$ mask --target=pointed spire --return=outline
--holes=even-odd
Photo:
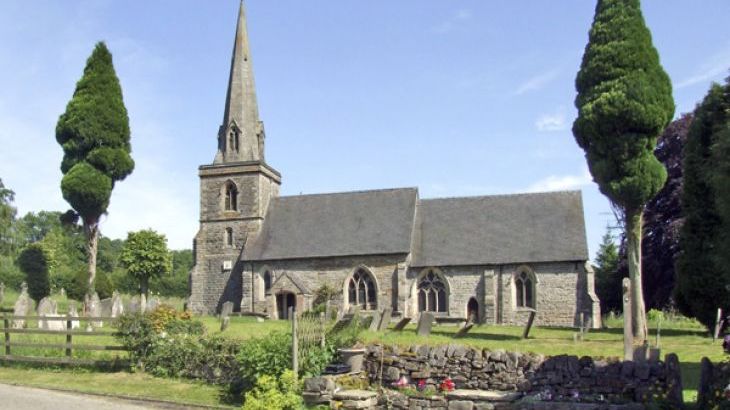
[[[227,92],[223,122],[219,132],[219,150],[215,163],[242,161],[263,160],[263,125],[259,119],[253,69],[247,30],[244,2],[241,0],[232,57],[228,88]]]

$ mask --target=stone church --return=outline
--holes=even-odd
[[[600,313],[588,257],[581,192],[577,191],[453,198],[421,199],[417,187],[294,196],[279,196],[282,175],[265,161],[265,131],[259,116],[243,2],[239,12],[223,119],[218,132],[217,149],[213,163],[200,166],[200,228],[194,240],[195,265],[190,276],[190,309],[200,313],[215,313],[225,301],[233,301],[236,311],[265,314],[273,318],[286,319],[289,306],[301,312],[311,308],[316,292],[325,285],[336,291],[333,303],[341,312],[357,305],[363,311],[391,309],[395,316],[415,317],[424,310],[456,320],[470,317],[487,324],[523,324],[530,310],[537,309],[537,325],[575,326],[583,314],[593,319],[594,326],[600,322]]]

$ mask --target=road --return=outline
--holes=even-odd
[[[33,388],[15,386],[0,384],[0,409],[60,410],[70,409],[75,410],[138,410],[156,408],[165,408],[160,406],[141,404],[137,402],[127,401],[88,395],[76,394]]]

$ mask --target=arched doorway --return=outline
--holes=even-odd
[[[479,310],[479,304],[473,296],[467,303],[467,321],[473,323],[480,323]]]
[[[287,320],[291,319],[289,316],[289,308],[293,308],[296,312],[296,297],[293,293],[289,292],[282,292],[277,294],[276,293],[276,298],[277,314],[278,318],[282,320]]]

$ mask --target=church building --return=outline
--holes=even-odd
[[[233,302],[235,312],[264,314],[275,319],[285,319],[290,306],[300,313],[312,308],[315,295],[326,286],[336,294],[332,302],[341,312],[357,306],[362,311],[391,309],[394,316],[415,318],[424,311],[455,320],[470,318],[485,324],[524,324],[530,311],[537,310],[536,325],[575,326],[581,317],[590,318],[595,327],[600,323],[600,310],[589,263],[581,193],[576,191],[433,199],[420,198],[417,187],[309,195],[279,196],[282,175],[265,161],[265,132],[258,110],[244,8],[242,2],[238,18],[223,120],[218,132],[216,155],[212,164],[200,166],[200,228],[194,240],[195,265],[191,273],[189,307],[197,313],[216,313],[226,301]]]

